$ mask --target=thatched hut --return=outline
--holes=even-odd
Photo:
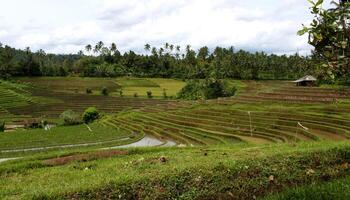
[[[308,76],[305,76],[295,81],[292,82],[296,83],[297,86],[315,86],[317,79],[314,77],[310,75],[306,75]]]

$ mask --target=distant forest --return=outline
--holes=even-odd
[[[195,51],[188,45],[183,50],[180,46],[176,46],[166,43],[162,48],[151,47],[148,43],[145,46],[146,55],[141,55],[131,51],[121,54],[114,42],[107,47],[103,42],[99,42],[95,45],[87,45],[84,51],[74,54],[67,55],[53,54],[48,54],[41,50],[33,52],[28,48],[21,50],[12,48],[8,46],[0,45],[0,75],[3,78],[9,78],[12,76],[64,76],[73,75],[85,77],[113,77],[129,75],[139,77],[155,77],[189,79],[205,78],[214,76],[218,78],[251,79],[294,79],[307,74],[313,74],[315,70],[315,58],[311,56],[289,55],[291,56],[268,54],[264,52],[257,52],[253,53],[242,50],[235,51],[234,47],[227,48],[217,47],[212,51],[207,47],[203,47]]]

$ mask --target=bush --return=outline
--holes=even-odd
[[[147,91],[147,96],[148,98],[152,98],[153,96],[152,95],[152,91]]]
[[[5,122],[4,121],[0,121],[0,132],[4,132],[5,130]]]
[[[136,99],[138,97],[138,93],[134,93],[133,97],[134,96]]]
[[[168,98],[166,91],[166,89],[163,89],[163,98],[166,99]]]
[[[119,92],[121,98],[122,96],[123,98],[123,92],[122,88]]]
[[[91,88],[87,88],[86,91],[87,94],[91,94],[92,93],[92,89]]]
[[[109,92],[107,88],[108,87],[102,87],[101,94],[106,96],[110,93]]]
[[[202,88],[203,88],[201,84],[198,80],[191,80],[180,90],[177,96],[181,99],[191,100],[195,100],[204,99]]]
[[[234,87],[228,88],[227,84],[219,80],[215,79],[208,79],[204,81],[194,80],[190,81],[182,88],[178,94],[178,98],[190,100],[210,99],[214,99],[219,97],[223,97],[234,96],[236,92],[236,88]]]
[[[74,112],[75,111],[69,110],[67,110],[63,112],[60,116],[60,117],[63,121],[64,125],[74,125],[81,124],[82,122],[82,121],[79,115]]]
[[[232,86],[232,87],[226,90],[225,93],[226,91],[226,96],[230,97],[235,95],[237,91],[237,88],[234,86]]]
[[[95,107],[90,107],[86,109],[83,115],[83,121],[86,123],[90,123],[94,121],[100,117],[100,115],[98,111]]]

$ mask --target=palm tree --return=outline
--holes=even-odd
[[[191,50],[191,46],[189,45],[187,45],[186,48],[186,52],[189,52]]]
[[[31,52],[30,47],[26,47],[25,50],[26,54],[32,53]]]
[[[80,52],[79,50],[77,54],[80,56],[83,56],[84,54],[82,50],[80,50]]]
[[[88,52],[89,52],[93,49],[92,48],[91,44],[89,44],[85,46],[85,50]]]
[[[102,48],[104,45],[105,44],[101,41],[100,41],[95,45],[94,52],[96,53],[100,52]]]
[[[157,55],[157,51],[156,47],[153,47],[152,49],[152,53],[155,57]]]
[[[164,51],[165,50],[161,47],[159,50],[159,55],[162,56],[162,55]]]
[[[144,48],[146,51],[150,51],[151,49],[151,48],[150,44],[145,44]]]
[[[117,47],[115,43],[112,43],[110,49],[111,52],[115,53],[117,49]]]

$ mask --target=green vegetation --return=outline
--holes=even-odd
[[[153,98],[152,93],[152,91],[147,91],[146,93],[148,98]]]
[[[115,83],[114,79],[108,78],[91,78],[87,77],[83,78],[79,77],[64,77],[66,78],[58,77],[19,77],[14,80],[18,80],[23,83],[27,83],[33,86],[44,89],[57,92],[62,92],[75,93],[76,90],[79,93],[87,93],[87,88],[91,90],[95,94],[100,94],[101,88],[106,87],[109,92],[113,92],[117,91],[120,87],[117,83]]]
[[[227,84],[222,81],[214,79],[208,79],[204,81],[199,80],[195,80],[189,81],[185,87],[181,89],[179,93],[178,94],[178,98],[183,99],[191,100],[208,99],[215,99],[219,97],[227,97],[234,96],[237,90],[233,85],[229,89]]]
[[[100,117],[100,115],[98,111],[95,107],[91,107],[87,108],[84,112],[83,117],[83,121],[88,124],[89,123],[91,123]]]
[[[82,122],[81,117],[73,111],[71,110],[66,110],[68,111],[64,111],[60,116],[60,117],[63,121],[63,124],[66,125],[74,125],[81,124]]]
[[[308,32],[309,44],[315,47],[315,57],[318,57],[319,61],[319,68],[317,71],[322,82],[331,83],[337,82],[341,84],[346,84],[350,85],[350,63],[349,59],[350,55],[350,25],[347,20],[348,20],[350,13],[350,2],[347,0],[340,0],[339,3],[332,1],[332,7],[327,9],[323,8],[323,0],[314,1],[310,1],[312,5],[310,9],[312,14],[314,15],[314,19],[309,27],[305,26],[299,32],[300,36]]]
[[[349,91],[339,88],[301,88],[284,81],[248,81],[226,80],[224,85],[228,88],[237,88],[236,96],[204,101],[166,101],[155,98],[134,98],[79,94],[74,94],[67,90],[62,94],[47,89],[38,91],[34,85],[29,90],[28,96],[32,99],[36,95],[51,95],[43,97],[57,98],[65,102],[60,108],[67,110],[71,106],[75,109],[79,106],[81,112],[74,111],[77,116],[88,107],[95,105],[105,109],[110,105],[123,105],[124,111],[106,116],[88,125],[64,126],[51,127],[51,130],[38,129],[7,132],[0,135],[1,158],[20,156],[24,159],[2,163],[0,167],[0,188],[0,198],[46,199],[79,198],[102,199],[107,196],[129,198],[136,194],[143,199],[153,193],[156,199],[178,198],[197,199],[220,196],[229,198],[233,195],[241,199],[264,198],[288,188],[301,187],[312,183],[321,184],[326,180],[336,181],[340,177],[350,175],[344,167],[348,161],[350,130],[350,112]],[[116,151],[99,152],[101,148],[126,144],[142,139],[145,135],[155,137],[165,145],[170,141],[177,145],[187,147],[129,149],[128,153]],[[59,103],[54,103],[52,107],[40,111],[46,114],[57,112]],[[31,106],[27,113],[32,114],[38,108]],[[137,105],[136,109],[125,109],[133,104]],[[25,109],[18,106],[18,111],[23,114]],[[144,86],[142,94],[146,94],[148,88]],[[164,91],[158,83],[160,91],[159,96]],[[124,91],[128,91],[128,87],[121,86]],[[16,110],[10,108],[7,112]],[[15,183],[20,181],[21,185]]]
[[[47,54],[42,50],[37,52],[33,52],[28,48],[24,50],[15,49],[8,46],[0,47],[0,66],[5,66],[0,68],[0,73],[2,77],[7,78],[14,76],[61,76],[76,75],[86,77],[117,77],[126,76],[164,78],[199,79],[208,78],[214,72],[218,74],[220,78],[249,79],[295,79],[308,74],[313,74],[315,70],[313,57],[305,57],[297,54],[289,56],[285,55],[270,55],[264,52],[250,52],[242,50],[237,50],[233,47],[226,48],[218,47],[212,50],[205,46],[194,51],[189,44],[185,47],[176,46],[168,44],[164,47],[156,47],[146,48],[150,55],[139,55],[132,51],[127,51],[122,54],[111,45],[106,46],[101,40],[95,46],[95,48],[85,48],[88,55],[92,50],[96,56],[83,55],[83,53],[70,55],[59,55]],[[77,90],[82,91],[78,84]],[[73,88],[77,84],[71,84]]]
[[[103,88],[102,86],[101,93],[102,95],[107,96],[109,93],[108,89],[106,89],[108,88],[104,86]],[[122,95],[121,94],[121,96],[122,96]]]
[[[93,91],[89,88],[87,88],[86,91],[87,94],[91,94],[92,92]]]
[[[177,92],[181,90],[181,88],[185,86],[185,82],[178,80],[173,79],[151,78],[131,78],[127,77],[129,78],[118,78],[116,79],[117,83],[121,86],[123,91],[123,95],[128,96],[132,96],[136,93],[141,97],[147,97],[147,91],[152,91],[152,95],[155,97],[160,98],[164,98],[164,90],[166,90],[167,94],[170,98],[170,96],[176,97]]]
[[[109,126],[105,126],[98,123],[94,123],[89,125],[92,131],[91,133],[88,128],[84,125],[70,126],[61,126],[53,127],[49,130],[40,129],[18,130],[17,131],[0,134],[0,148],[1,150],[0,157],[2,157],[10,155],[16,151],[20,154],[22,149],[40,148],[49,147],[56,147],[56,149],[62,148],[60,146],[69,145],[91,143],[96,146],[100,142],[105,142],[106,146],[115,144],[119,142],[120,144],[131,142],[127,140],[123,141],[121,139],[130,137],[129,133],[119,130]],[[41,150],[39,149],[32,149],[33,152]]]
[[[243,145],[231,146],[218,146],[183,148],[162,148],[130,149],[126,155],[116,155],[112,157],[80,161],[74,161],[58,166],[46,163],[53,163],[50,158],[63,158],[74,154],[39,155],[26,160],[13,161],[0,165],[0,171],[1,177],[0,182],[1,187],[0,198],[49,199],[94,199],[117,198],[128,199],[139,198],[143,199],[152,196],[152,199],[186,199],[219,198],[228,199],[234,197],[241,199],[252,199],[256,197],[263,197],[271,192],[277,192],[286,187],[306,185],[315,182],[322,182],[332,180],[349,174],[348,168],[344,168],[344,164],[348,162],[349,142],[335,143],[323,143],[302,143],[294,145],[276,145],[254,146]]]
[[[306,199],[310,200],[331,199],[350,199],[350,176],[347,176],[338,180],[330,181],[323,183],[314,183],[310,185],[294,188],[290,189],[279,194],[269,196],[263,199],[269,200],[273,200],[296,199]]]
[[[5,122],[1,120],[0,121],[0,132],[4,132],[5,130]]]

